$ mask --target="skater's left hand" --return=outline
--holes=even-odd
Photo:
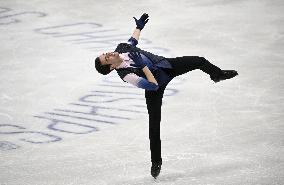
[[[129,58],[131,58],[134,62],[136,64],[131,64],[129,65],[136,67],[143,68],[147,65],[146,64],[143,60],[140,53],[138,52],[131,52],[128,54]]]
[[[148,14],[144,13],[140,18],[138,21],[135,17],[133,17],[135,20],[137,28],[136,26],[136,28],[140,30],[142,30],[147,22],[148,22],[149,19],[147,18],[149,17]]]

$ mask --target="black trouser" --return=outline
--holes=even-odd
[[[160,88],[156,91],[151,91],[145,90],[145,95],[148,113],[149,115],[149,137],[150,141],[151,159],[152,162],[158,162],[162,159],[161,156],[161,149],[160,130],[161,112],[162,100],[165,88],[166,88],[167,84],[158,87]],[[171,69],[164,69],[169,75],[172,78],[196,69],[199,69],[206,73],[210,75],[211,78],[220,75],[221,69],[207,61],[205,58],[196,56],[182,56],[184,57],[168,58],[167,59],[171,64],[173,68]]]

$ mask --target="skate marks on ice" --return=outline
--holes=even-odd
[[[11,150],[19,148],[19,146],[12,143],[8,141],[0,141],[0,151],[4,151]]]
[[[242,162],[233,162],[235,163],[222,164],[210,165],[194,168],[194,166],[188,165],[188,168],[184,170],[177,170],[181,168],[177,168],[171,167],[167,164],[162,167],[161,172],[159,176],[155,179],[150,175],[150,171],[146,174],[134,177],[131,177],[127,180],[117,181],[113,183],[119,185],[129,184],[134,185],[157,184],[175,184],[202,183],[206,184],[210,182],[211,183],[217,183],[215,184],[221,183],[225,181],[229,183],[230,179],[238,179],[238,173],[234,173],[234,171],[238,172],[240,170],[246,171],[250,165]]]
[[[21,11],[23,12],[16,11],[8,7],[0,7],[0,26],[3,25],[9,25],[23,22],[24,19],[28,19],[46,17],[47,15],[46,13],[37,11]]]
[[[149,166],[149,171],[147,174],[139,175],[141,176],[132,177],[127,180],[120,181],[114,182],[114,184],[119,185],[131,184],[132,185],[143,185],[148,184],[146,185],[153,184],[161,183],[164,184],[174,184],[178,181],[184,179],[182,178],[186,177],[186,173],[178,171],[170,170],[163,170],[163,166],[160,174],[156,179],[151,176],[150,172],[150,168]]]

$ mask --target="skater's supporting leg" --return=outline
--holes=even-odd
[[[160,128],[161,116],[161,110],[163,94],[165,89],[166,85],[160,87],[157,91],[145,91],[145,95],[148,113],[149,115],[149,137],[150,141],[151,159],[152,164],[151,171],[151,175],[155,178],[159,175],[161,168],[162,163],[161,150]]]
[[[158,162],[161,158],[161,147],[160,130],[161,114],[161,110],[163,94],[164,89],[159,89],[156,91],[145,91],[145,93],[147,108],[149,116],[149,135],[150,143],[151,157],[151,161],[154,162]]]
[[[160,132],[161,112],[162,100],[165,87],[166,86],[162,86],[156,91],[145,91],[145,95],[148,113],[149,115],[149,137],[150,141],[151,159],[152,162],[159,162],[161,159],[161,147]]]

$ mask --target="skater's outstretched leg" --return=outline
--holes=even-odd
[[[219,82],[219,81],[232,78],[238,74],[236,71],[232,70],[222,70],[217,66],[216,66],[211,63],[206,59],[204,57],[194,56],[182,56],[184,57],[168,58],[167,59],[171,64],[173,68],[173,69],[167,71],[173,77],[184,74],[190,71],[197,69],[199,69],[208,74],[213,81],[215,82]]]

